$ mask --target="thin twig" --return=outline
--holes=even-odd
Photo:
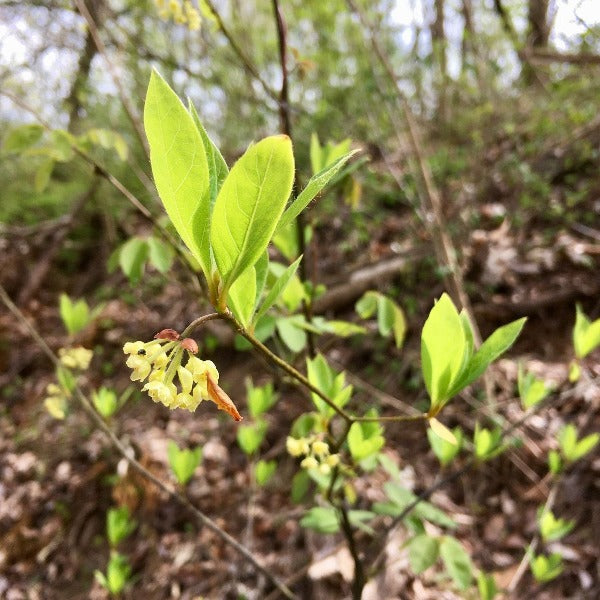
[[[249,550],[216,524],[213,520],[201,511],[187,498],[168,486],[147,469],[138,461],[132,455],[131,449],[126,447],[104,421],[78,385],[75,389],[77,397],[82,406],[97,427],[108,437],[112,444],[128,463],[145,478],[174,500],[186,508],[195,516],[202,526],[205,526],[240,554],[271,582],[286,597],[292,599],[297,597],[291,590],[256,559]],[[41,349],[57,368],[61,365],[60,360],[50,348],[37,330],[12,301],[2,285],[0,283],[0,298],[9,310],[26,329]]]

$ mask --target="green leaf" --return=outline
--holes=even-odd
[[[324,166],[323,161],[322,149],[319,140],[318,135],[314,132],[312,132],[310,140],[310,148],[309,153],[310,157],[311,167],[313,174],[317,173],[322,170],[323,166]]]
[[[423,377],[430,396],[432,409],[442,406],[451,396],[448,391],[453,383],[459,376],[462,370],[467,347],[466,337],[460,317],[450,297],[444,293],[431,310],[422,330],[421,343],[421,353]]]
[[[520,333],[526,321],[526,318],[521,318],[497,329],[488,337],[471,359],[467,367],[459,378],[454,384],[449,392],[449,397],[453,396],[476,380],[485,370],[490,364],[511,347]]]
[[[229,169],[219,150],[210,138],[200,120],[197,112],[192,102],[188,98],[188,105],[190,113],[203,141],[209,168],[210,190],[210,212],[212,215],[212,210],[216,198],[229,172]]]
[[[7,153],[19,153],[29,148],[38,142],[43,135],[44,129],[41,125],[35,124],[26,124],[12,129],[5,137],[3,145],[3,150]]]
[[[302,469],[295,474],[292,480],[291,498],[294,503],[297,504],[302,501],[308,490],[310,485],[310,476],[306,470]]]
[[[353,151],[340,158],[335,162],[312,177],[304,189],[286,210],[277,225],[277,232],[288,226],[306,207],[313,199],[329,182],[351,157],[359,151]]]
[[[312,529],[321,533],[336,533],[339,529],[339,523],[337,514],[334,508],[328,507],[314,507],[307,512],[307,514],[301,519],[300,523],[302,527]]]
[[[440,555],[447,571],[452,579],[459,589],[465,590],[470,586],[473,576],[473,568],[470,558],[459,541],[452,537],[445,535],[440,544]]]
[[[550,472],[554,475],[559,474],[562,470],[562,462],[561,458],[560,453],[555,450],[550,450],[548,454],[548,463]]]
[[[250,324],[255,306],[257,291],[257,266],[252,266],[244,271],[233,284],[229,291],[228,304],[236,318],[237,318],[245,328]]]
[[[152,236],[146,239],[148,246],[150,263],[161,273],[164,274],[168,272],[172,266],[174,255],[173,249],[170,245],[155,237]]]
[[[375,535],[374,529],[366,524],[366,521],[372,520],[376,515],[374,512],[366,510],[348,510],[348,519],[350,524],[370,535]]]
[[[292,352],[297,353],[301,351],[305,348],[307,341],[307,333],[298,325],[298,319],[295,315],[291,317],[284,317],[277,319],[276,324],[277,330],[282,340],[285,344]]]
[[[91,314],[87,303],[83,298],[74,303],[66,294],[62,293],[59,298],[59,310],[61,318],[69,334],[72,335],[80,332],[91,322]]]
[[[167,451],[169,463],[174,474],[177,480],[180,484],[185,485],[191,478],[202,459],[202,447],[197,447],[194,449],[179,449],[176,443],[170,440],[167,446]]]
[[[573,340],[576,357],[582,359],[600,345],[600,318],[592,323],[584,313],[580,305],[576,304],[576,320],[573,332]]]
[[[547,582],[557,577],[563,571],[562,557],[559,553],[554,553],[547,557],[543,555],[535,556],[531,557],[530,566],[533,575],[538,582]]]
[[[369,424],[353,423],[348,433],[347,440],[350,452],[354,460],[358,462],[374,454],[380,450],[385,443],[385,438],[379,433],[383,430],[379,426],[376,431],[368,435],[365,431],[363,426]]]
[[[433,451],[443,467],[450,463],[454,459],[461,449],[463,440],[463,433],[461,428],[458,426],[452,430],[452,432],[457,441],[457,444],[453,444],[443,439],[439,436],[430,428],[427,429],[427,436]]]
[[[250,380],[247,381],[247,402],[249,411],[251,415],[255,419],[271,408],[277,400],[277,395],[274,391],[272,382],[270,382],[263,386],[257,387],[253,386]]]
[[[46,158],[48,159],[44,159],[37,169],[35,173],[34,180],[34,188],[37,193],[43,192],[46,188],[50,180],[55,165],[55,161],[51,158]]]
[[[542,508],[542,509],[538,517],[539,528],[542,538],[545,542],[558,540],[568,534],[575,527],[575,522],[572,520],[567,521],[563,519],[555,517],[551,510]]]
[[[526,409],[533,407],[547,397],[551,390],[551,387],[547,386],[543,380],[536,378],[533,373],[525,373],[522,365],[520,362],[518,372],[518,389],[522,404],[525,410]]]
[[[498,591],[494,578],[493,574],[487,574],[481,571],[477,574],[477,583],[480,600],[493,600],[496,595]]]
[[[363,295],[355,304],[355,309],[359,316],[364,319],[368,319],[372,317],[375,313],[378,307],[378,303],[379,293],[372,291],[366,291]]]
[[[256,452],[264,439],[267,429],[267,422],[260,420],[252,424],[240,426],[237,430],[237,440],[240,447],[246,455],[250,455]]]
[[[255,476],[257,484],[262,487],[267,484],[274,474],[277,467],[277,461],[273,460],[269,461],[259,460],[255,467]]]
[[[210,233],[210,238],[217,266],[223,282],[223,293],[227,292],[232,284],[246,269],[255,264],[268,245],[292,188],[294,173],[294,159],[290,140],[285,134],[266,138],[251,146],[233,167],[222,186],[214,205]]]
[[[210,191],[209,168],[202,138],[193,119],[177,96],[157,72],[153,71],[150,80],[144,110],[144,124],[150,147],[150,157],[153,175],[161,200],[176,230],[199,263],[206,276],[210,281],[211,261],[209,242],[210,212]]]
[[[116,411],[118,407],[118,400],[115,391],[109,388],[102,386],[98,390],[93,392],[92,397],[93,403],[97,411],[105,418],[112,416]]]
[[[411,539],[408,545],[408,551],[409,561],[412,569],[415,574],[420,574],[433,565],[437,560],[439,553],[439,540],[426,534],[420,534]]]
[[[135,530],[137,524],[130,516],[129,509],[125,506],[114,509],[109,509],[107,514],[106,525],[107,537],[112,548],[115,547]]]
[[[351,385],[346,386],[345,381],[345,375],[343,372],[338,374],[330,367],[322,354],[318,354],[313,360],[307,358],[307,374],[310,382],[333,401],[338,407],[343,408],[350,398],[353,390]],[[331,416],[335,411],[329,406],[315,393],[311,393],[312,400],[320,414],[327,417]]]
[[[253,320],[256,323],[269,309],[276,301],[285,289],[296,272],[302,257],[301,255],[297,260],[292,263],[276,281],[269,291],[266,297],[260,306]]]
[[[558,438],[560,447],[563,455],[568,461],[573,462],[580,459],[593,449],[600,439],[600,434],[597,433],[591,434],[579,440],[577,430],[573,424],[568,424],[559,430]]]
[[[393,333],[395,342],[397,348],[401,348],[406,331],[406,323],[403,311],[393,300],[381,294],[378,299],[378,327],[381,335],[386,337]]]
[[[133,284],[137,283],[142,277],[146,260],[148,255],[149,248],[146,240],[139,237],[133,237],[121,246],[119,257],[119,264],[124,274],[128,277],[129,281]]]

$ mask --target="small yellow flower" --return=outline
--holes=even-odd
[[[306,456],[301,463],[301,467],[305,469],[314,469],[319,467],[319,464],[317,460],[312,456]]]
[[[291,456],[298,457],[305,454],[304,450],[305,446],[303,439],[298,439],[288,436],[286,440],[286,447],[287,451]]]
[[[192,373],[186,368],[180,365],[177,370],[179,380],[181,384],[183,392],[189,395],[191,393],[192,387],[194,382]]]
[[[328,456],[325,460],[326,464],[330,466],[330,467],[334,467],[338,465],[340,462],[340,458],[339,454],[333,454]]]
[[[58,352],[60,358],[60,362],[67,368],[80,370],[84,371],[88,368],[93,355],[92,351],[79,346],[80,347],[68,348],[60,348]]]
[[[324,475],[329,475],[331,471],[331,467],[325,462],[324,462],[319,465],[319,472]]]
[[[329,448],[328,443],[318,440],[312,443],[312,451],[316,457],[321,457],[325,456],[329,454]]]
[[[131,373],[130,378],[133,381],[142,381],[146,379],[150,373],[152,368],[151,364],[145,356],[141,356],[136,354],[131,354],[126,362],[127,366],[131,368],[133,372]]]
[[[59,420],[64,420],[67,414],[68,406],[66,399],[63,397],[59,397],[53,396],[45,399],[44,404],[45,408],[51,416]]]

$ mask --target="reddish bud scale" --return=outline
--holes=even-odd
[[[196,341],[191,338],[184,338],[181,343],[181,347],[194,355],[198,353],[198,346],[196,342]]]
[[[171,341],[175,341],[180,338],[180,334],[176,331],[172,329],[163,329],[154,336],[154,339],[162,339]]]

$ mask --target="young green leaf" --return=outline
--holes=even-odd
[[[600,318],[592,323],[583,312],[581,307],[578,303],[576,306],[576,320],[573,332],[573,340],[576,357],[580,359],[584,357],[600,345]]]
[[[296,272],[302,257],[301,255],[297,260],[292,263],[276,281],[274,285],[272,286],[264,300],[258,309],[253,321],[255,323],[263,316],[276,301],[285,289]]]
[[[493,600],[498,592],[498,590],[494,578],[493,574],[487,574],[481,571],[477,574],[477,583],[480,600]]]
[[[290,140],[285,134],[266,138],[251,146],[232,168],[215,201],[210,229],[210,239],[216,262],[223,284],[223,294],[227,293],[234,281],[247,269],[254,265],[267,247],[292,189],[294,174],[294,159]]]
[[[247,382],[247,402],[249,411],[252,417],[256,419],[258,417],[263,414],[273,406],[277,400],[277,395],[274,391],[272,382],[270,382],[263,386],[257,387],[253,386],[249,379]]]
[[[72,335],[80,332],[88,325],[92,318],[87,302],[83,299],[73,302],[66,294],[62,293],[59,298],[59,310],[61,318],[69,334]]]
[[[307,341],[307,335],[303,328],[299,327],[299,318],[296,316],[278,318],[276,322],[276,328],[282,340],[291,351],[295,353],[301,352],[305,348]]]
[[[115,391],[109,388],[102,386],[92,394],[93,403],[97,411],[105,418],[112,416],[118,408],[118,400]]]
[[[381,434],[382,430],[380,426],[374,431],[369,433],[365,432],[364,425],[370,425],[370,423],[353,423],[348,433],[347,440],[350,452],[354,460],[358,462],[376,453],[383,447],[385,440]]]
[[[459,589],[465,590],[470,586],[473,576],[473,567],[469,556],[459,541],[454,538],[449,536],[445,536],[440,543],[440,554],[445,567],[452,579]]]
[[[312,529],[321,533],[336,533],[340,528],[337,514],[334,508],[330,507],[314,507],[307,512],[307,514],[301,519],[300,523],[302,527]]]
[[[439,540],[426,534],[420,534],[411,539],[408,545],[408,551],[409,561],[412,569],[415,574],[419,574],[423,572],[436,562],[439,554]]]
[[[6,136],[3,143],[3,150],[7,153],[19,153],[29,148],[38,142],[43,135],[44,129],[41,125],[35,124],[26,124],[12,129]]]
[[[152,236],[147,238],[149,257],[150,262],[160,273],[165,274],[170,270],[174,256],[174,252],[172,247],[158,238]]]
[[[538,515],[538,520],[539,528],[542,538],[545,542],[558,540],[568,534],[575,527],[575,522],[572,520],[567,521],[563,519],[555,517],[551,510],[542,508]]]
[[[257,291],[257,267],[254,265],[247,269],[238,277],[229,290],[228,299],[228,303],[229,307],[239,322],[245,327],[250,324],[254,310]]]
[[[431,428],[427,429],[427,434],[431,447],[442,466],[445,466],[453,460],[461,449],[463,440],[463,433],[461,428],[458,426],[451,431],[457,443],[452,443],[442,438]]]
[[[277,467],[277,463],[275,460],[267,461],[263,460],[259,460],[256,465],[254,471],[255,476],[257,484],[262,487],[267,484],[274,474]]]
[[[512,346],[519,335],[526,321],[526,318],[521,318],[497,329],[485,340],[481,346],[469,361],[466,367],[448,391],[448,397],[450,398],[475,381],[478,377],[482,375],[486,368],[501,355]]]
[[[129,509],[125,506],[114,509],[109,509],[107,514],[106,525],[107,537],[111,547],[115,548],[118,544],[132,533],[135,529],[137,525],[136,521],[131,518],[129,511]]]
[[[145,239],[138,237],[133,237],[121,246],[119,254],[119,264],[123,272],[132,284],[138,283],[143,275],[145,264],[149,250],[149,246]]]
[[[249,455],[253,454],[257,451],[265,437],[267,429],[267,423],[261,419],[251,424],[240,426],[237,430],[237,438],[238,444],[245,454]]]
[[[131,567],[126,557],[116,552],[112,552],[107,567],[106,576],[97,569],[94,573],[95,577],[98,582],[113,595],[118,596],[124,588],[131,575]]]
[[[175,442],[169,441],[167,448],[169,463],[174,474],[177,480],[180,484],[185,485],[191,478],[202,459],[202,447],[197,447],[194,449],[179,449]]]
[[[421,352],[423,377],[431,399],[432,411],[441,406],[451,396],[447,393],[453,382],[457,380],[462,370],[467,346],[464,329],[459,314],[449,296],[444,293],[433,307],[423,327],[421,341]]]
[[[525,373],[522,364],[519,364],[518,375],[518,389],[522,404],[524,409],[531,408],[546,398],[551,391],[552,388],[546,385],[544,381],[535,377],[534,373]]]
[[[175,228],[188,248],[199,262],[208,280],[211,273],[211,264],[208,231],[210,224],[210,189],[209,168],[203,141],[194,120],[178,97],[157,72],[153,71],[150,80],[144,110],[144,124],[150,148],[150,159],[155,182],[162,202]]]
[[[340,170],[350,158],[359,151],[355,150],[338,159],[334,163],[312,177],[305,188],[285,211],[282,216],[277,225],[277,232],[288,226],[306,207]]]
[[[306,494],[309,488],[310,484],[310,476],[306,470],[302,469],[295,474],[292,480],[291,497],[293,502],[296,504],[300,503]]]
[[[532,573],[537,581],[542,582],[546,582],[556,578],[563,571],[562,556],[556,552],[547,557],[544,555],[532,556],[530,562],[530,566]]]

